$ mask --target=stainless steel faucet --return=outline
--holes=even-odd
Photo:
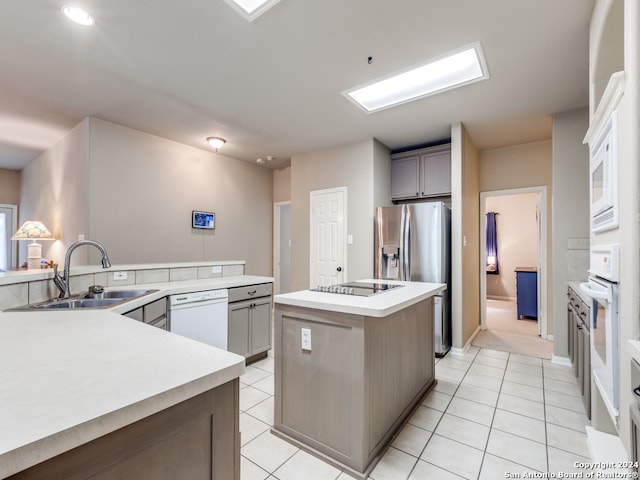
[[[102,264],[103,268],[109,268],[111,265],[106,251],[103,246],[96,242],[89,240],[83,240],[73,243],[68,249],[65,256],[64,270],[62,276],[58,274],[58,265],[54,264],[54,277],[53,279],[54,283],[60,292],[59,299],[70,298],[69,281],[70,260],[72,252],[78,247],[84,245],[88,245],[96,247],[102,253]]]

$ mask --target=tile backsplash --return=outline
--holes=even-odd
[[[111,287],[141,284],[158,283],[240,275],[244,274],[245,263],[226,263],[215,269],[217,273],[212,273],[217,263],[213,262],[207,266],[188,266],[182,265],[174,267],[170,266],[156,269],[147,267],[138,269],[132,268],[121,269],[117,267],[108,273],[103,271],[92,273],[83,273],[70,276],[70,290],[72,294],[87,290],[90,285],[102,285]],[[51,279],[27,281],[23,276],[22,281],[0,285],[0,311],[28,304],[41,302],[57,296],[59,292]],[[113,272],[121,272],[126,272],[126,279],[114,280]]]
[[[569,238],[567,244],[567,269],[568,267],[567,278],[568,281],[586,281],[588,276],[590,240],[587,238]]]

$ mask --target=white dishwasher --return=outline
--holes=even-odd
[[[188,293],[169,296],[169,330],[174,333],[226,350],[228,349],[228,291],[224,289]]]

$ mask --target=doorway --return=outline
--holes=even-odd
[[[273,268],[274,274],[274,294],[287,293],[291,291],[291,206],[289,201],[285,202],[278,202],[274,204],[274,264]]]
[[[17,231],[17,205],[0,204],[0,271],[6,271],[17,266],[17,242],[11,240],[12,235]]]
[[[546,198],[546,187],[543,186],[481,193],[480,209],[481,223],[481,255],[482,266],[480,283],[481,317],[481,330],[489,330],[504,331],[507,336],[512,334],[544,339],[548,337],[546,315],[547,298],[546,273],[547,269]],[[496,212],[498,252],[497,258],[499,274],[485,273],[487,258],[487,240],[484,229],[486,216],[490,212]],[[534,296],[533,315],[529,309],[524,311],[522,296],[524,291],[525,279]],[[518,309],[518,298],[517,279],[520,279],[520,309]],[[529,277],[533,271],[533,280]],[[519,315],[522,311],[527,315]]]

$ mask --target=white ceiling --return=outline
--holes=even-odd
[[[284,165],[292,155],[374,137],[392,149],[433,142],[449,136],[451,122],[463,121],[477,146],[482,149],[551,138],[551,114],[588,105],[588,26],[594,0],[283,0],[253,22],[246,21],[223,0],[78,0],[97,20],[91,28],[74,25],[60,13],[65,0],[1,0],[0,7],[0,168],[20,169],[89,115],[207,150],[206,136],[221,136],[228,140],[221,154],[253,162],[259,157],[276,156],[272,168]],[[490,75],[488,80],[368,115],[342,96],[341,91],[477,41],[481,43]]]

